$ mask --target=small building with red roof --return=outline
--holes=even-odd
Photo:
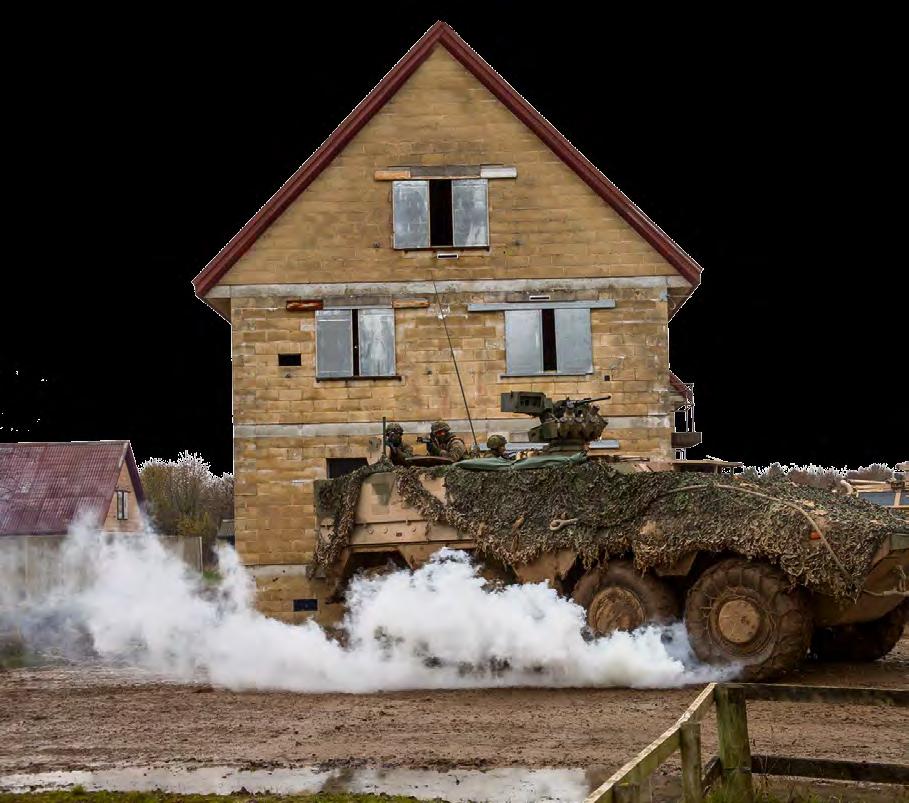
[[[89,442],[32,442],[0,444],[0,539],[22,536],[64,536],[74,522],[79,521],[106,532],[132,533],[145,529],[142,508],[145,500],[141,482],[130,442],[121,440]]]

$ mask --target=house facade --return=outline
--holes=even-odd
[[[512,390],[540,390],[556,398],[612,395],[602,409],[610,421],[598,447],[627,454],[673,457],[675,411],[692,400],[689,389],[669,372],[668,322],[699,284],[701,268],[542,117],[448,26],[437,22],[193,282],[196,294],[230,322],[233,395],[236,548],[258,580],[260,609],[288,621],[331,616],[318,579],[306,576],[315,544],[313,480],[346,472],[381,455],[381,417],[403,423],[408,443],[441,417],[470,445],[472,439],[449,345],[449,337],[479,443],[500,432],[513,441],[525,440],[533,419],[500,412],[500,394]]]

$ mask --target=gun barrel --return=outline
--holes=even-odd
[[[606,395],[602,397],[592,398],[586,398],[578,401],[577,404],[588,404],[599,401],[607,400],[611,398],[611,395]]]

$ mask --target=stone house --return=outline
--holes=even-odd
[[[443,311],[479,442],[497,431],[513,441],[525,439],[532,419],[499,412],[501,392],[538,389],[558,398],[612,395],[604,410],[610,421],[599,448],[668,458],[700,436],[674,432],[675,412],[692,406],[691,390],[669,371],[668,322],[699,285],[701,268],[455,33],[442,21],[434,25],[194,280],[195,294],[231,323],[237,550],[258,579],[261,610],[291,622],[323,609],[319,581],[305,577],[314,546],[313,480],[340,474],[380,456],[382,415],[402,423],[411,441],[435,419],[444,418],[470,444],[467,418],[440,315]]]

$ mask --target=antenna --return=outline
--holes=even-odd
[[[439,317],[443,325],[461,393],[465,408],[475,450],[479,449],[470,411],[460,374],[458,364],[455,356],[451,339],[445,318],[442,308],[440,296],[437,289],[433,273],[430,270],[430,276],[437,303],[439,313]]]

